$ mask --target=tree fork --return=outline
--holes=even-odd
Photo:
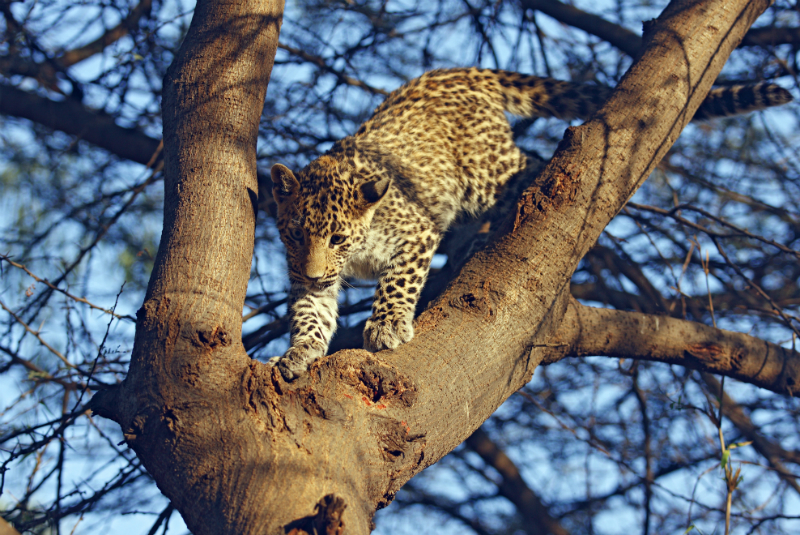
[[[189,32],[164,83],[165,217],[163,235],[144,305],[139,312],[130,372],[121,387],[96,394],[92,409],[120,423],[127,441],[196,535],[307,532],[367,534],[375,510],[388,504],[402,484],[467,438],[502,402],[531,378],[564,314],[568,300],[569,280],[578,262],[672,144],[701,101],[729,55],[756,17],[768,6],[767,0],[674,1],[647,33],[642,54],[603,109],[586,125],[569,129],[541,181],[549,187],[526,191],[504,233],[467,263],[449,289],[418,318],[416,339],[394,351],[372,355],[360,350],[342,351],[316,362],[307,374],[289,385],[269,366],[250,360],[241,343],[241,316],[252,253],[256,198],[255,139],[277,39],[283,2],[198,3]]]

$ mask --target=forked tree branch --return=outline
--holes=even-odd
[[[580,127],[570,128],[542,177],[543,187],[527,190],[505,228],[506,232],[470,260],[440,298],[417,319],[415,339],[391,352],[342,351],[317,361],[305,375],[288,385],[275,369],[249,359],[241,344],[241,316],[251,264],[255,199],[255,145],[259,114],[277,41],[281,5],[255,1],[229,3],[199,1],[190,29],[164,84],[165,209],[164,232],[143,307],[139,312],[130,372],[121,388],[99,392],[91,402],[94,410],[119,422],[130,445],[196,534],[311,533],[322,530],[367,534],[374,511],[388,503],[404,483],[466,439],[504,400],[531,379],[567,309],[569,282],[578,263],[667,151],[697,109],[730,54],[754,20],[769,4],[768,0],[675,0],[651,27],[640,57],[596,117]]]

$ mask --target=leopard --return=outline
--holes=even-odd
[[[303,374],[312,362],[325,355],[337,325],[338,295],[346,279],[377,280],[371,313],[363,330],[363,348],[371,352],[394,349],[413,339],[415,310],[434,255],[446,231],[456,222],[478,218],[496,206],[513,178],[530,174],[531,158],[517,146],[507,114],[525,117],[553,117],[569,121],[591,117],[608,98],[613,87],[557,80],[508,71],[473,68],[440,69],[427,72],[390,93],[355,133],[336,142],[329,150],[295,174],[280,162],[271,167],[272,195],[277,206],[276,224],[286,250],[289,279],[290,346],[283,356],[269,360],[288,382]],[[791,93],[773,83],[713,88],[694,116],[695,121],[731,115],[791,102]]]

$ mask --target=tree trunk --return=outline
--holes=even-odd
[[[315,363],[308,374],[288,385],[272,367],[250,360],[241,343],[241,316],[251,261],[256,200],[255,139],[280,25],[282,2],[199,2],[188,34],[164,85],[165,220],[161,244],[144,304],[139,312],[130,373],[120,388],[98,393],[92,402],[95,412],[119,422],[129,443],[195,534],[334,533],[368,534],[375,510],[388,504],[402,484],[467,438],[511,394],[529,381],[537,365],[553,351],[551,337],[560,324],[568,302],[570,278],[580,259],[673,143],[752,22],[769,5],[766,0],[675,1],[648,29],[641,55],[604,108],[587,124],[569,130],[539,183],[545,186],[528,190],[505,225],[505,233],[475,256],[439,299],[418,318],[415,340],[391,352],[340,351]]]

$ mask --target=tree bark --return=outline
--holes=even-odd
[[[800,391],[800,356],[797,352],[742,333],[733,332],[666,316],[596,308],[585,306],[572,299],[560,327],[545,347],[549,352],[542,363],[550,364],[565,357],[604,356],[670,363],[735,378],[789,397]]]
[[[250,1],[229,4],[199,1],[188,35],[164,83],[165,220],[161,244],[144,304],[139,312],[130,373],[120,388],[98,393],[92,401],[95,412],[119,422],[129,443],[195,534],[368,533],[375,510],[388,504],[404,483],[466,439],[506,398],[526,383],[549,350],[547,345],[566,311],[571,274],[609,221],[640,186],[692,116],[733,48],[769,2],[736,0],[673,2],[647,32],[641,56],[596,118],[579,128],[570,128],[543,176],[545,187],[527,190],[505,227],[506,232],[475,256],[439,299],[417,319],[415,340],[391,352],[340,351],[313,364],[308,374],[288,385],[272,367],[250,360],[241,343],[241,317],[252,252],[256,198],[255,143],[258,120],[276,46],[283,3]]]
[[[282,0],[253,0],[233,3],[198,2],[189,31],[164,80],[163,113],[164,137],[165,215],[160,246],[143,306],[137,314],[137,329],[129,374],[119,389],[101,392],[94,398],[97,413],[111,417],[121,424],[125,437],[166,496],[171,499],[193,533],[270,533],[261,498],[270,492],[270,474],[261,467],[273,450],[249,403],[246,375],[252,364],[241,343],[241,317],[252,257],[257,199],[256,146],[258,126],[277,44],[283,8]]]

